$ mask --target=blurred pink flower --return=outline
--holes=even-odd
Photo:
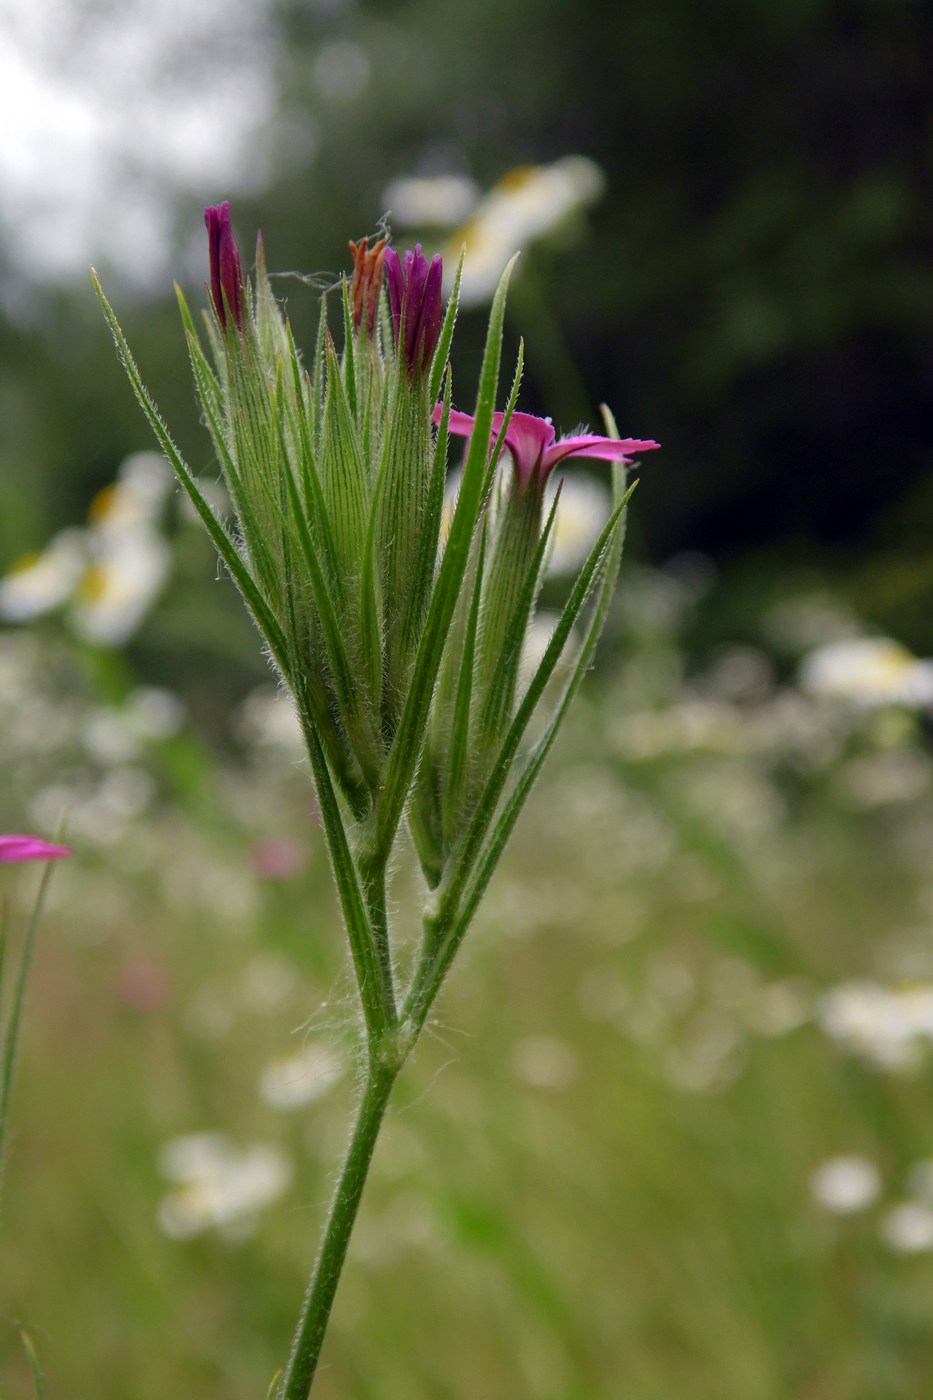
[[[271,836],[257,839],[252,845],[249,852],[252,869],[260,877],[274,879],[283,879],[295,877],[301,873],[307,862],[307,848],[301,841],[288,836]]]
[[[67,846],[50,844],[32,835],[0,835],[0,862],[19,862],[33,860],[45,860],[71,855],[71,850]]]
[[[533,477],[541,487],[555,465],[563,459],[573,456],[595,457],[604,460],[626,460],[639,453],[657,448],[661,445],[654,440],[619,439],[587,434],[578,434],[555,441],[556,431],[550,419],[513,411],[505,437],[505,448],[510,452],[521,484],[525,486]],[[449,432],[466,437],[472,434],[474,418],[468,414],[452,410],[449,422]],[[491,445],[496,441],[505,414],[498,412],[492,416]],[[442,408],[439,404],[434,411],[434,422],[440,422]]]
[[[149,959],[140,958],[123,966],[117,975],[116,990],[119,1001],[128,1008],[143,1013],[158,1011],[166,1002],[170,993],[170,985],[166,972],[159,964]]]

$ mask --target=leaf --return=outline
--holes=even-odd
[[[437,400],[447,364],[459,306],[459,296],[465,252],[465,246],[461,251],[455,275],[454,282],[431,365],[429,381],[429,404],[433,405]]]
[[[529,621],[540,586],[543,563],[553,529],[560,495],[558,486],[547,519],[538,539],[534,552],[521,578],[521,559],[515,561],[519,568],[513,571],[507,560],[503,577],[495,582],[490,571],[490,583],[487,593],[487,604],[494,589],[506,593],[505,597],[492,600],[501,614],[506,613],[505,628],[496,628],[493,634],[499,633],[494,654],[485,659],[491,674],[489,688],[484,698],[480,722],[480,734],[497,740],[501,734],[502,726],[512,707]]]
[[[113,310],[105,296],[95,273],[92,269],[93,283],[115,342],[118,354],[129,378],[136,397],[158,441],[206,528],[212,542],[239,589],[250,612],[269,646],[273,658],[284,675],[287,661],[287,646],[280,625],[245,565],[233,541],[202,494],[190,469],[182,457],[143,382],[124,335]]]
[[[41,917],[55,862],[49,859],[44,865],[35,903],[30,917],[15,973],[8,1015],[3,1025],[2,1043],[0,1047],[0,1176],[2,1170],[11,1094],[27,987]],[[5,960],[7,918],[4,908],[0,940],[0,953]]]
[[[30,1335],[27,1331],[20,1326],[19,1331],[20,1340],[29,1362],[35,1392],[36,1400],[46,1400],[46,1394],[43,1375],[40,1368],[37,1354]]]
[[[305,737],[310,757],[331,866],[343,914],[368,1031],[371,1041],[379,1038],[386,1028],[397,1023],[397,1014],[392,989],[384,983],[358,873],[322,747],[315,727],[306,723],[302,714]]]
[[[421,753],[434,688],[447,635],[469,560],[472,540],[482,506],[487,453],[498,381],[506,294],[515,259],[504,270],[493,301],[481,370],[474,426],[457,504],[427,615],[404,706],[389,757],[382,794],[376,810],[376,847],[388,859]]]
[[[447,971],[517,819],[562,724],[570,704],[590,666],[611,599],[624,535],[625,510],[635,484],[619,500],[578,576],[537,671],[522,700],[497,756],[461,847],[456,866],[441,886],[437,925],[446,931],[432,968],[413,984],[406,1004],[416,1015],[426,1015]],[[522,738],[554,670],[573,627],[587,601],[600,570],[603,577],[596,607],[575,665],[544,734],[535,747],[505,803],[489,839],[485,841]]]
[[[468,757],[470,752],[470,726],[477,633],[484,572],[487,533],[485,524],[480,536],[474,585],[464,639],[453,718],[447,748],[447,766],[443,778],[442,825],[445,847],[452,843],[460,816],[466,783]]]

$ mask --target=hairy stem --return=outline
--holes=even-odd
[[[307,1400],[311,1390],[330,1313],[378,1135],[400,1065],[387,1066],[370,1059],[363,1095],[346,1158],[334,1192],[319,1254],[312,1275],[295,1335],[287,1368],[278,1391],[278,1400]]]

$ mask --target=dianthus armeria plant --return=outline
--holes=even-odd
[[[279,1400],[303,1400],[310,1393],[329,1315],[376,1140],[396,1078],[416,1043],[515,824],[594,654],[614,587],[622,550],[630,459],[657,443],[619,437],[607,412],[608,435],[558,438],[550,422],[516,411],[522,352],[504,409],[496,410],[508,267],[494,297],[473,414],[455,411],[449,356],[457,313],[459,273],[445,309],[440,257],[428,261],[419,246],[400,257],[383,239],[349,244],[354,264],[340,291],[337,347],[323,299],[317,343],[302,357],[270,285],[260,238],[253,277],[245,276],[226,203],[206,210],[210,257],[210,305],[203,334],[178,293],[194,381],[236,518],[231,527],[216,515],[168,432],[143,381],[110,304],[96,285],[116,345],[142,409],[245,602],[301,721],[358,990],[362,1052],[359,1106],[287,1364],[273,1391]],[[546,481],[559,463],[576,455],[612,463],[614,503],[529,680],[521,664],[559,509],[559,496],[545,509]],[[389,871],[407,832],[423,874],[423,919],[418,950],[401,961],[398,950],[416,944],[393,926],[387,895]],[[457,499],[444,525],[446,468],[453,435],[467,440]],[[548,715],[530,743],[529,723],[544,705]]]

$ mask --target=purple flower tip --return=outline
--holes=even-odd
[[[402,260],[391,246],[385,250],[385,267],[393,325],[397,346],[405,361],[410,376],[428,368],[440,334],[441,314],[442,259],[438,253],[429,264],[418,244],[413,250],[406,251]]]
[[[37,837],[25,835],[0,835],[0,861],[9,863],[36,860],[45,860],[71,855],[71,850],[67,846],[48,843]]]
[[[218,206],[209,206],[203,211],[209,238],[210,275],[212,297],[216,313],[223,329],[227,329],[227,311],[231,313],[237,329],[242,330],[244,309],[244,282],[240,254],[232,232],[229,202],[225,201]]]

